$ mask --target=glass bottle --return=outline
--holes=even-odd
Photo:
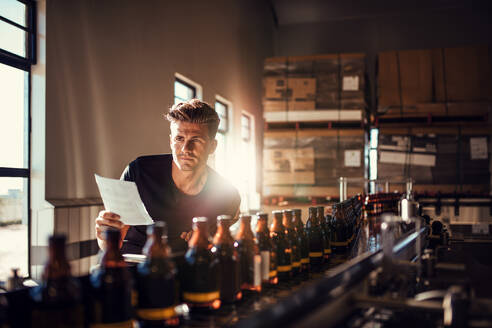
[[[323,254],[324,248],[322,231],[318,219],[318,211],[316,207],[310,207],[308,219],[306,223],[306,232],[308,236],[309,240],[309,246],[310,268],[319,272],[323,263]]]
[[[92,273],[90,278],[94,297],[91,321],[93,326],[99,326],[107,324],[118,325],[118,327],[132,327],[132,284],[130,272],[123,258],[119,248],[120,238],[120,230],[112,228],[108,228],[105,233],[106,244],[106,248],[101,259],[100,267]]]
[[[63,235],[54,235],[49,238],[49,247],[48,260],[44,268],[41,285],[30,290],[30,296],[33,302],[32,321],[32,327],[84,327],[85,322],[82,301],[82,291],[78,280],[72,277],[71,272],[70,265],[67,260],[65,251],[66,237]]]
[[[232,217],[228,215],[222,215],[217,217],[217,230],[213,240],[213,242],[219,262],[219,269],[221,278],[220,295],[222,302],[227,303],[232,303],[242,298],[242,294],[240,286],[240,274],[238,245],[232,237],[229,229],[233,222]]]
[[[299,242],[297,234],[295,227],[293,223],[293,211],[289,209],[283,211],[283,220],[282,222],[285,228],[285,233],[288,240],[290,241],[292,254],[292,275],[296,275],[300,273],[301,263],[301,255],[300,251],[301,251]]]
[[[147,241],[142,251],[146,256],[146,261],[138,265],[136,279],[136,288],[138,295],[138,300],[136,312],[136,316],[140,327],[156,327],[176,325],[180,323],[175,308],[179,302],[179,295],[177,277],[177,270],[175,264],[170,257],[171,251],[167,243],[167,227],[165,222],[161,221],[156,221],[154,225],[147,228]]]
[[[241,284],[241,290],[261,292],[261,259],[259,247],[255,240],[251,227],[251,215],[240,215],[240,226],[236,238],[236,242],[238,243],[238,247],[240,260]]]
[[[195,217],[193,220],[193,233],[191,238],[188,243],[189,247],[185,255],[183,266],[183,272],[182,295],[183,299],[189,306],[199,308],[217,309],[221,307],[220,294],[220,276],[219,261],[216,252],[216,248],[212,246],[209,240],[208,218],[204,217]]]
[[[294,226],[296,230],[299,242],[301,253],[301,272],[307,272],[309,268],[309,242],[308,237],[306,233],[304,225],[301,218],[301,209],[293,209],[293,216]]]
[[[285,228],[282,223],[283,214],[282,211],[273,211],[273,221],[271,225],[270,232],[270,236],[275,249],[277,254],[277,267],[278,279],[283,282],[287,281],[291,278],[292,270],[292,256],[291,245],[289,240],[285,234]]]
[[[333,252],[338,253],[342,253],[347,250],[348,240],[348,229],[344,211],[343,207],[343,203],[338,203],[333,205],[333,221],[334,231],[332,235],[332,239],[331,244]]]
[[[324,206],[318,206],[317,208],[318,220],[321,230],[322,237],[323,243],[323,257],[325,264],[329,260],[331,253],[330,241],[329,236],[330,238],[329,228],[330,227],[326,226],[324,211]]]
[[[268,213],[257,213],[257,218],[258,218],[255,235],[260,250],[261,260],[261,272],[262,282],[267,284],[274,285],[278,283],[277,270],[277,264],[276,253],[273,247],[268,226]]]

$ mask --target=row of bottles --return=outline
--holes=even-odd
[[[165,223],[158,221],[148,229],[148,238],[143,251],[146,256],[145,262],[138,265],[132,275],[119,250],[120,231],[109,228],[106,232],[107,247],[103,254],[99,268],[90,275],[88,290],[81,288],[80,280],[71,277],[69,264],[65,255],[65,237],[56,235],[51,237],[49,243],[49,259],[44,269],[43,282],[39,287],[30,290],[32,309],[32,327],[104,327],[108,325],[122,327],[131,327],[135,319],[141,327],[170,326],[179,324],[177,306],[183,302],[193,309],[219,309],[222,304],[238,302],[247,294],[258,294],[267,286],[275,285],[279,282],[287,282],[302,273],[321,271],[330,258],[332,251],[341,251],[349,247],[360,222],[361,207],[360,196],[333,206],[333,215],[325,215],[323,206],[309,208],[309,214],[305,226],[301,218],[301,210],[272,211],[272,224],[268,227],[268,213],[257,213],[257,223],[253,233],[250,215],[240,216],[240,226],[235,238],[231,234],[230,229],[234,219],[225,215],[218,217],[216,234],[210,239],[208,219],[201,216],[193,219],[193,233],[183,260],[177,265],[170,256],[171,252],[166,241],[167,232]]]

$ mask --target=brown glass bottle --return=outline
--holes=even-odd
[[[301,272],[307,272],[309,268],[309,242],[301,216],[301,209],[293,209],[293,218],[294,226],[296,230],[299,242],[301,254]]]
[[[94,296],[91,322],[93,326],[102,327],[107,324],[118,325],[118,327],[132,327],[132,283],[130,273],[119,249],[120,237],[120,230],[109,228],[105,231],[106,248],[101,259],[100,267],[91,275],[92,292]]]
[[[331,253],[330,240],[329,227],[326,226],[324,211],[324,206],[318,206],[317,208],[318,220],[321,229],[323,244],[323,257],[325,264],[329,260]]]
[[[308,236],[309,240],[309,246],[310,268],[313,270],[319,271],[323,263],[323,256],[324,248],[322,231],[318,219],[318,212],[316,207],[310,207],[308,219],[306,223],[306,232]]]
[[[291,278],[292,272],[292,254],[291,245],[289,240],[285,234],[285,228],[282,223],[283,215],[282,211],[273,211],[273,221],[270,228],[270,236],[273,244],[276,251],[277,259],[277,270],[279,281],[283,282],[287,281]]]
[[[220,297],[220,278],[219,262],[217,256],[215,247],[212,246],[209,240],[209,236],[208,219],[204,217],[195,217],[193,220],[193,233],[191,238],[188,243],[189,248],[185,255],[183,267],[183,275],[182,292],[183,299],[189,306],[193,307],[215,309],[219,309],[221,304]]]
[[[349,229],[347,225],[347,221],[345,217],[345,213],[343,203],[338,203],[333,205],[333,225],[334,229],[331,242],[332,249],[334,253],[341,253],[345,252],[348,248],[348,241]]]
[[[167,228],[165,222],[161,221],[156,221],[154,226],[149,226],[147,230],[147,241],[142,252],[146,255],[146,261],[138,265],[136,279],[136,288],[138,295],[138,299],[136,313],[137,320],[140,327],[158,327],[176,325],[180,324],[175,308],[179,301],[179,296],[176,266],[170,257],[170,249],[167,244]]]
[[[239,230],[236,236],[236,240],[238,244],[240,262],[241,282],[241,289],[247,291],[261,292],[261,258],[259,248],[251,229],[251,215],[240,215],[240,225]]]
[[[229,229],[233,222],[232,217],[228,215],[222,215],[217,217],[217,230],[213,240],[213,244],[216,249],[216,253],[219,261],[219,266],[220,276],[222,277],[220,287],[220,296],[223,303],[232,303],[242,298],[242,294],[240,286],[240,273],[239,260],[238,245],[232,237]]]
[[[300,273],[301,265],[301,250],[297,234],[295,227],[293,223],[293,211],[289,209],[283,211],[283,220],[282,222],[285,228],[286,237],[290,241],[292,254],[292,275],[296,275]]]
[[[261,260],[261,274],[262,282],[267,284],[274,285],[278,283],[277,270],[277,266],[276,253],[273,248],[268,227],[268,213],[257,213],[257,217],[258,219],[255,233],[255,237],[257,241],[260,250]]]
[[[65,245],[66,237],[62,235],[54,235],[49,238],[49,249],[48,260],[45,266],[42,276],[42,284],[30,291],[30,296],[33,301],[32,322],[32,327],[84,327],[84,317],[83,308],[81,300],[82,296],[81,287],[77,280],[72,277],[70,267],[65,254]]]

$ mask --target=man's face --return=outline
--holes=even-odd
[[[171,127],[170,144],[174,162],[180,170],[187,171],[192,171],[197,169],[206,165],[208,158],[215,150],[217,143],[216,139],[211,139],[208,133],[208,128],[206,124],[200,124],[177,121],[175,122],[171,122],[170,129]]]

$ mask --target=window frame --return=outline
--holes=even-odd
[[[242,113],[241,114],[241,139],[244,141],[249,142],[251,141],[252,131],[252,116],[244,112]],[[246,138],[243,134],[243,127],[244,129],[245,125],[243,125],[243,117],[247,119],[248,123],[247,127],[248,131],[248,135]]]
[[[0,178],[24,178],[27,182],[26,194],[27,220],[27,276],[31,279],[31,228],[32,230],[31,213],[31,149],[32,143],[31,139],[32,125],[31,104],[32,82],[31,66],[36,64],[37,60],[36,55],[37,50],[36,45],[37,26],[36,15],[37,11],[36,2],[31,0],[16,0],[26,5],[26,27],[20,25],[0,15],[0,20],[24,31],[27,33],[26,46],[26,58],[0,48],[0,63],[23,71],[27,73],[27,93],[25,93],[27,100],[27,107],[24,107],[26,112],[23,114],[27,116],[26,126],[24,130],[24,138],[28,138],[26,144],[27,148],[26,152],[27,156],[26,162],[28,168],[8,167],[0,167]]]
[[[220,123],[219,126],[217,133],[221,133],[221,134],[225,135],[229,132],[230,118],[230,113],[229,115],[230,108],[229,104],[223,101],[216,96],[214,110],[215,108],[215,110],[219,116],[219,118],[222,122],[222,116],[217,112],[216,105],[218,103],[225,107],[225,115],[224,117],[226,121],[226,124],[225,129],[220,129]]]
[[[194,90],[194,98],[201,100],[203,99],[203,91],[202,86],[191,79],[177,72],[175,72],[174,76],[173,85],[173,89],[174,90],[175,82],[177,81]],[[173,90],[173,103],[173,105],[176,98],[174,91]]]

